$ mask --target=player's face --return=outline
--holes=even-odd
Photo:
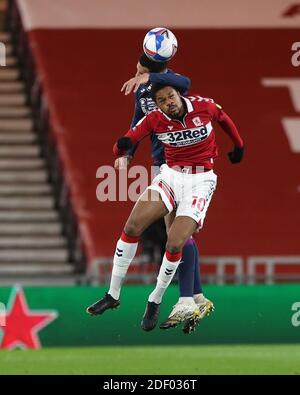
[[[157,105],[165,114],[171,118],[175,118],[183,115],[184,111],[184,107],[181,98],[179,94],[174,88],[170,87],[163,87],[165,88],[159,90],[156,94],[155,96],[155,100]]]
[[[147,73],[149,73],[149,69],[148,68],[141,65],[140,62],[138,62],[136,68],[137,66],[137,72],[135,76],[137,77],[137,76]]]

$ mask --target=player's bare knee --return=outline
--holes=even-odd
[[[171,253],[177,253],[181,251],[183,246],[183,242],[178,239],[168,239],[168,240],[166,244],[166,250],[167,250]]]
[[[135,221],[131,220],[129,222],[128,220],[124,228],[124,232],[129,236],[133,237],[137,237],[141,235],[143,230],[142,230],[141,226]]]

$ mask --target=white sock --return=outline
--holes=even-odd
[[[207,300],[206,299],[203,294],[204,293],[198,293],[200,294],[195,294],[194,293],[193,298],[195,302],[196,303],[198,304],[203,303]]]
[[[190,304],[191,303],[195,303],[193,297],[179,297],[179,303],[186,303]]]
[[[157,279],[157,283],[155,288],[149,296],[148,301],[153,302],[160,304],[163,296],[167,288],[171,282],[173,278],[181,259],[181,254],[171,254],[166,252],[163,259]],[[178,258],[176,261],[174,260],[177,256]]]
[[[199,294],[195,294],[194,293],[193,298],[203,297],[204,296],[203,293],[197,293]]]
[[[118,240],[114,256],[112,273],[111,277],[110,286],[108,293],[115,299],[119,299],[121,287],[129,266],[135,255],[138,246],[138,242],[133,243],[131,242],[127,242],[122,240],[123,236],[122,234],[121,239]]]

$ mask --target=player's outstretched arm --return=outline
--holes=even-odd
[[[243,158],[244,154],[244,143],[240,135],[236,126],[230,117],[222,110],[221,111],[220,119],[219,123],[222,128],[225,132],[225,133],[229,135],[234,144],[234,149],[228,153],[228,154],[229,159],[232,164],[240,163]]]
[[[171,72],[165,73],[145,73],[134,77],[125,82],[120,90],[126,95],[128,95],[132,92],[136,93],[140,85],[148,83],[150,79],[150,83],[156,83],[164,85],[169,85],[173,86],[178,89],[181,94],[186,94],[190,88],[191,82],[189,78],[185,76]]]
[[[121,89],[121,92],[124,92],[125,95],[129,95],[132,92],[136,93],[140,85],[145,84],[149,81],[149,73],[144,73],[139,75],[138,75],[130,79],[124,83]]]
[[[178,89],[178,91],[182,94],[186,94],[190,88],[191,84],[191,80],[187,77],[170,71],[166,73],[150,73],[150,82],[165,85],[169,85],[174,87]]]
[[[209,105],[213,107],[213,119],[217,121],[221,127],[225,132],[231,139],[234,145],[233,150],[228,153],[229,160],[234,164],[239,163],[243,159],[244,153],[244,143],[240,135],[236,126],[232,120],[229,116],[220,106],[214,103]]]

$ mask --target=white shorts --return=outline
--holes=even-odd
[[[181,216],[187,216],[193,219],[197,222],[199,228],[202,228],[206,213],[217,184],[217,177],[213,170],[194,174],[185,173],[174,170],[164,163],[160,168],[160,174],[153,179],[152,184],[146,189],[157,190],[169,212],[176,210],[176,217]]]

